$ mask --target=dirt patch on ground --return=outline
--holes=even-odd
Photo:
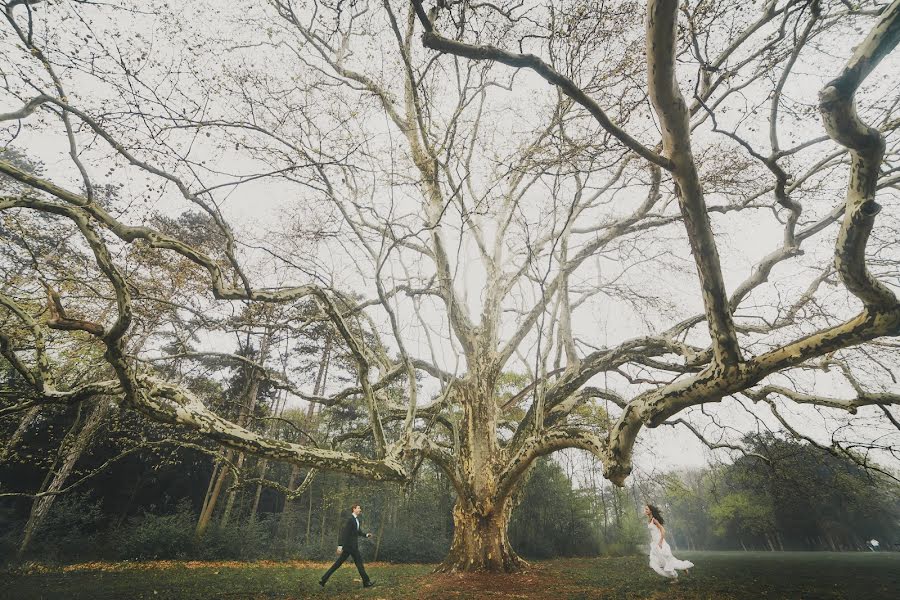
[[[596,588],[590,589],[575,585],[560,577],[559,573],[549,570],[542,566],[532,566],[523,572],[512,574],[471,573],[459,574],[434,574],[420,579],[419,598],[436,600],[469,599],[513,598],[527,600],[548,600],[552,598],[573,598],[596,599],[613,597],[610,593]]]

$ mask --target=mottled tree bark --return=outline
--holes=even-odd
[[[517,555],[510,545],[507,531],[511,509],[509,501],[499,506],[493,506],[489,512],[485,513],[468,500],[458,499],[453,511],[454,531],[451,547],[442,564],[437,568],[437,572],[478,571],[515,572],[527,566],[526,562]]]

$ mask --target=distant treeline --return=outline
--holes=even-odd
[[[747,437],[748,453],[731,464],[664,477],[657,486],[658,498],[670,515],[669,520],[681,547],[693,549],[816,550],[866,550],[870,539],[879,540],[879,548],[900,550],[900,491],[894,474],[880,472],[876,465],[868,469],[861,467],[862,458],[832,453],[812,445],[766,435]]]

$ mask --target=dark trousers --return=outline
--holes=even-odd
[[[328,580],[333,573],[345,562],[348,557],[352,556],[355,564],[364,584],[369,583],[369,577],[365,571],[362,559],[361,554],[358,548],[350,549],[344,547],[340,555],[334,563],[323,576],[321,580],[324,582]]]

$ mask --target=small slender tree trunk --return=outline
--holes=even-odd
[[[292,539],[295,533],[297,514],[297,506],[296,499],[290,499],[285,497],[280,526],[280,535],[286,540]],[[300,467],[293,464],[287,486],[288,490],[294,490],[297,484],[300,472]]]
[[[602,511],[603,516],[602,523],[604,542],[608,544],[609,536],[609,528],[608,511],[605,491],[605,487],[601,481],[599,488]]]
[[[28,429],[40,412],[43,407],[39,406],[35,406],[27,411],[20,421],[16,429],[4,445],[0,449],[0,464],[5,463],[21,442]]]
[[[143,476],[142,474],[137,477],[127,500],[124,504],[114,525],[113,524],[113,529],[118,529],[125,521],[139,489],[143,481]]]
[[[94,434],[102,423],[109,409],[109,404],[105,399],[101,399],[95,404],[80,430],[74,427],[68,432],[61,445],[61,464],[59,468],[42,488],[46,494],[35,499],[24,531],[24,535],[16,556],[21,559],[27,550],[36,532],[40,527],[49,511],[56,497],[55,492],[60,492],[79,459],[87,448]]]
[[[249,375],[249,382],[243,400],[237,422],[241,426],[247,426],[258,400],[261,373],[255,367],[251,367]],[[273,332],[267,328],[261,341],[258,362],[264,364],[268,356]],[[228,493],[225,508],[222,515],[221,524],[225,525],[229,522],[234,505],[237,490],[232,489]],[[241,472],[245,459],[245,453],[239,451],[235,466],[237,470]]]
[[[214,469],[213,477],[215,481],[208,493],[195,530],[195,536],[198,540],[206,533],[224,484],[231,470],[230,466],[235,454],[230,449],[225,452],[224,460],[217,476]],[[258,375],[255,369],[251,369],[247,386],[244,391],[240,412],[237,421],[238,425],[244,425],[251,408],[247,409],[251,399],[255,397],[258,390]],[[233,504],[233,490],[229,494],[228,505],[223,522],[227,522],[228,513],[230,513],[230,504]],[[238,463],[242,463],[243,453],[239,453]]]
[[[234,506],[236,495],[236,490],[233,489],[228,492],[225,507],[220,521],[223,526],[228,524]],[[239,472],[242,469],[246,454],[242,452],[237,455],[236,467]]]
[[[374,552],[373,557],[373,562],[377,561],[381,543],[383,536],[385,527],[385,523],[387,518],[386,510],[382,510],[382,514],[380,520],[378,531],[376,536],[376,540]]]
[[[257,485],[249,518],[251,522],[255,521],[257,514],[261,496],[262,488],[262,484],[261,482]],[[264,479],[267,473],[268,459],[263,458],[260,462],[259,478]]]
[[[255,521],[259,506],[264,481],[267,474],[269,462],[268,458],[262,458],[259,464],[259,477],[260,481],[257,485],[253,503],[249,519],[251,522]],[[273,412],[276,417],[281,417],[283,412],[286,401],[286,393],[282,390],[275,404]],[[274,421],[271,426],[267,428],[267,433],[270,437],[275,430]]]
[[[225,462],[220,469],[217,476],[215,476],[215,482],[210,493],[198,520],[197,526],[195,530],[195,536],[199,539],[205,534],[216,506],[223,485],[229,474],[229,462],[232,456],[232,450],[227,450],[225,456]]]
[[[305,544],[308,548],[310,541],[311,528],[312,520],[313,496],[311,489],[308,495],[308,508],[306,522],[305,540]]]
[[[330,335],[326,335],[323,349],[323,353],[320,362],[314,387],[314,395],[321,395],[324,389],[330,360],[331,346],[332,344]],[[316,403],[310,402],[307,414],[308,419],[312,420],[316,411]]]
[[[293,539],[298,519],[298,498],[285,498],[280,523],[280,533],[286,541]],[[324,395],[331,345],[330,337],[326,336],[322,355],[313,390],[313,396]],[[300,468],[293,464],[287,488],[294,491],[300,472]],[[311,510],[312,499],[310,495],[310,506],[306,525],[305,544],[309,544],[311,521]],[[313,423],[316,404],[311,402],[307,414],[308,422]]]
[[[319,546],[320,550],[324,550],[325,546],[325,541],[326,521],[328,510],[328,505],[326,496],[323,493],[321,514],[320,529],[320,535]]]
[[[212,471],[210,475],[208,486],[204,498],[201,509],[201,515],[206,512],[208,504],[211,500],[213,489],[218,476],[219,469],[222,464],[222,459],[223,453],[221,453],[214,462]]]

